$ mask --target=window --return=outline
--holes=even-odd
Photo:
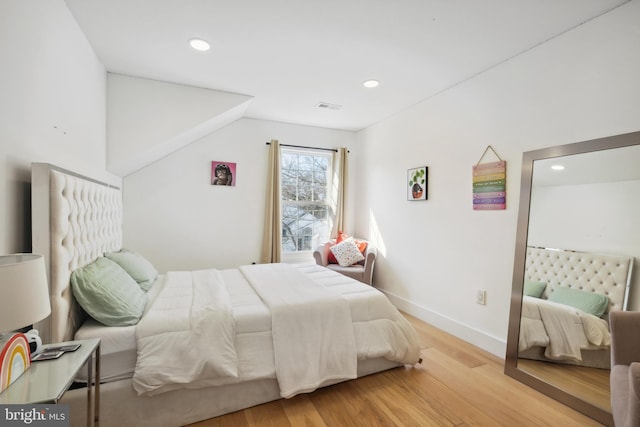
[[[298,150],[282,148],[281,157],[282,237],[282,248],[284,253],[312,251],[319,243],[328,240],[331,226],[331,210],[328,199],[332,158],[331,152],[311,150]]]

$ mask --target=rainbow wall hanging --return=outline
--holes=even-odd
[[[499,157],[493,148],[489,145],[485,150],[478,163],[473,168],[473,210],[502,210],[506,209],[506,162]],[[480,164],[480,162],[489,149],[498,157],[499,161],[495,162]]]
[[[30,356],[30,351],[28,341],[25,335],[21,333],[17,333],[8,337],[6,341],[0,341],[0,346],[3,347],[0,356],[0,393],[7,388],[28,369],[31,363]]]

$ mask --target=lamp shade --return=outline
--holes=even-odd
[[[0,256],[0,333],[12,331],[22,328],[37,322],[48,316],[51,312],[47,278],[44,260],[43,256],[32,254],[16,254]]]

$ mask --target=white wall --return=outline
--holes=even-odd
[[[383,250],[376,267],[374,283],[388,293],[400,307],[499,356],[504,356],[510,299],[522,152],[545,147],[640,130],[640,48],[640,1],[633,1],[605,16],[581,26],[359,133],[359,183],[366,183],[358,194],[357,233],[379,238]],[[489,143],[507,163],[507,209],[503,211],[472,211],[471,169]],[[423,165],[430,166],[429,200],[425,202],[406,202],[405,181],[407,169]],[[487,289],[487,306],[475,304],[477,289]]]
[[[0,4],[0,56],[3,62],[0,71],[0,193],[0,254],[31,251],[30,172],[31,162],[47,162],[101,179],[114,177],[105,174],[106,157],[105,128],[105,69],[99,61],[62,0],[37,1],[3,0]]]
[[[229,268],[260,261],[264,216],[268,147],[265,142],[275,139],[285,144],[333,148],[345,146],[351,148],[350,155],[355,164],[359,152],[353,149],[356,133],[252,119],[241,119],[133,174],[124,178],[124,245],[145,255],[161,271],[207,268]],[[234,178],[236,186],[211,186],[210,181],[211,161],[236,162],[237,172]],[[354,185],[350,190],[352,194],[356,190]]]

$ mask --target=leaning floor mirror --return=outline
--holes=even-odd
[[[610,345],[608,314],[615,310],[640,311],[640,131],[627,134],[536,150],[523,154],[522,173],[505,369],[506,374],[571,407],[606,425],[613,425],[609,393]]]

